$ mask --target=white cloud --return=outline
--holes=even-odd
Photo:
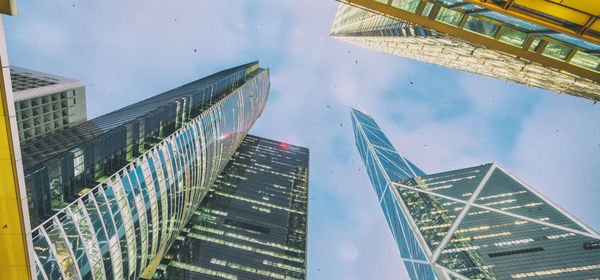
[[[352,244],[341,244],[339,250],[339,254],[342,259],[346,261],[354,261],[358,258],[359,254],[359,252],[357,248]]]

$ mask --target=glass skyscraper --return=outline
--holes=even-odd
[[[43,138],[23,146],[23,161],[33,223],[41,223],[32,230],[34,276],[38,279],[129,279],[150,278],[177,235],[191,217],[215,180],[264,108],[270,86],[268,69],[260,68],[257,61],[225,70]]]
[[[600,275],[600,235],[501,167],[495,163],[428,175],[398,153],[373,119],[364,113],[352,108],[351,115],[357,147],[366,169],[407,271],[411,279],[597,279]]]
[[[86,192],[118,171],[191,121],[228,96],[254,77],[258,68],[258,63],[251,63],[220,72],[168,91],[104,115],[21,145],[30,216],[32,225],[36,226]],[[243,101],[240,114],[253,114],[245,107],[260,108],[258,99],[263,96],[250,94]],[[256,88],[255,84],[263,81],[263,75],[259,75],[258,82],[249,83],[243,87],[253,91],[263,88]],[[217,114],[214,121],[218,123],[223,117]],[[252,115],[243,119],[254,120]]]
[[[309,151],[305,148],[254,136],[248,135],[242,142],[232,158],[211,188],[206,197],[182,231],[160,265],[154,279],[305,279],[306,271],[308,173]]]
[[[500,1],[446,0],[343,0],[338,9],[331,31],[331,37],[365,48],[456,69],[550,90],[557,94],[564,93],[586,98],[595,102],[600,100],[600,41],[597,32],[583,26],[565,23],[565,27],[578,30],[574,32],[560,28],[548,29],[560,18],[546,15],[545,12],[557,11],[576,4],[542,1],[547,5],[542,10],[525,9],[532,17],[527,20],[517,17],[507,9],[488,9],[488,5],[500,5]],[[589,7],[581,5],[580,9],[572,9],[569,20],[573,20],[573,15],[594,8],[589,2]],[[521,1],[511,7],[533,4],[541,1]],[[505,1],[509,7],[516,1]]]

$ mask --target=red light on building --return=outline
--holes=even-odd
[[[289,149],[290,144],[282,142],[280,143],[280,147],[286,150]]]

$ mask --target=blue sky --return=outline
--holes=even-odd
[[[4,17],[9,59],[11,64],[82,80],[87,86],[88,117],[92,118],[225,68],[255,60],[271,70],[271,92],[264,112],[251,131],[252,134],[308,147],[311,153],[310,174],[308,279],[403,279],[407,277],[400,262],[398,253],[355,146],[349,115],[349,106],[360,107],[374,117],[397,149],[425,172],[433,173],[491,162],[496,162],[598,231],[600,227],[597,203],[600,199],[600,125],[600,107],[586,100],[550,92],[366,50],[333,39],[328,36],[338,3],[332,0],[280,1],[178,1],[174,4],[163,1],[92,1],[33,1],[19,0],[19,17]]]

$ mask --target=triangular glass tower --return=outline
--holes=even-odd
[[[600,275],[600,235],[495,163],[429,175],[426,174],[397,152],[372,118],[364,113],[352,108],[351,115],[357,146],[407,271],[411,280],[424,279],[595,279]]]

